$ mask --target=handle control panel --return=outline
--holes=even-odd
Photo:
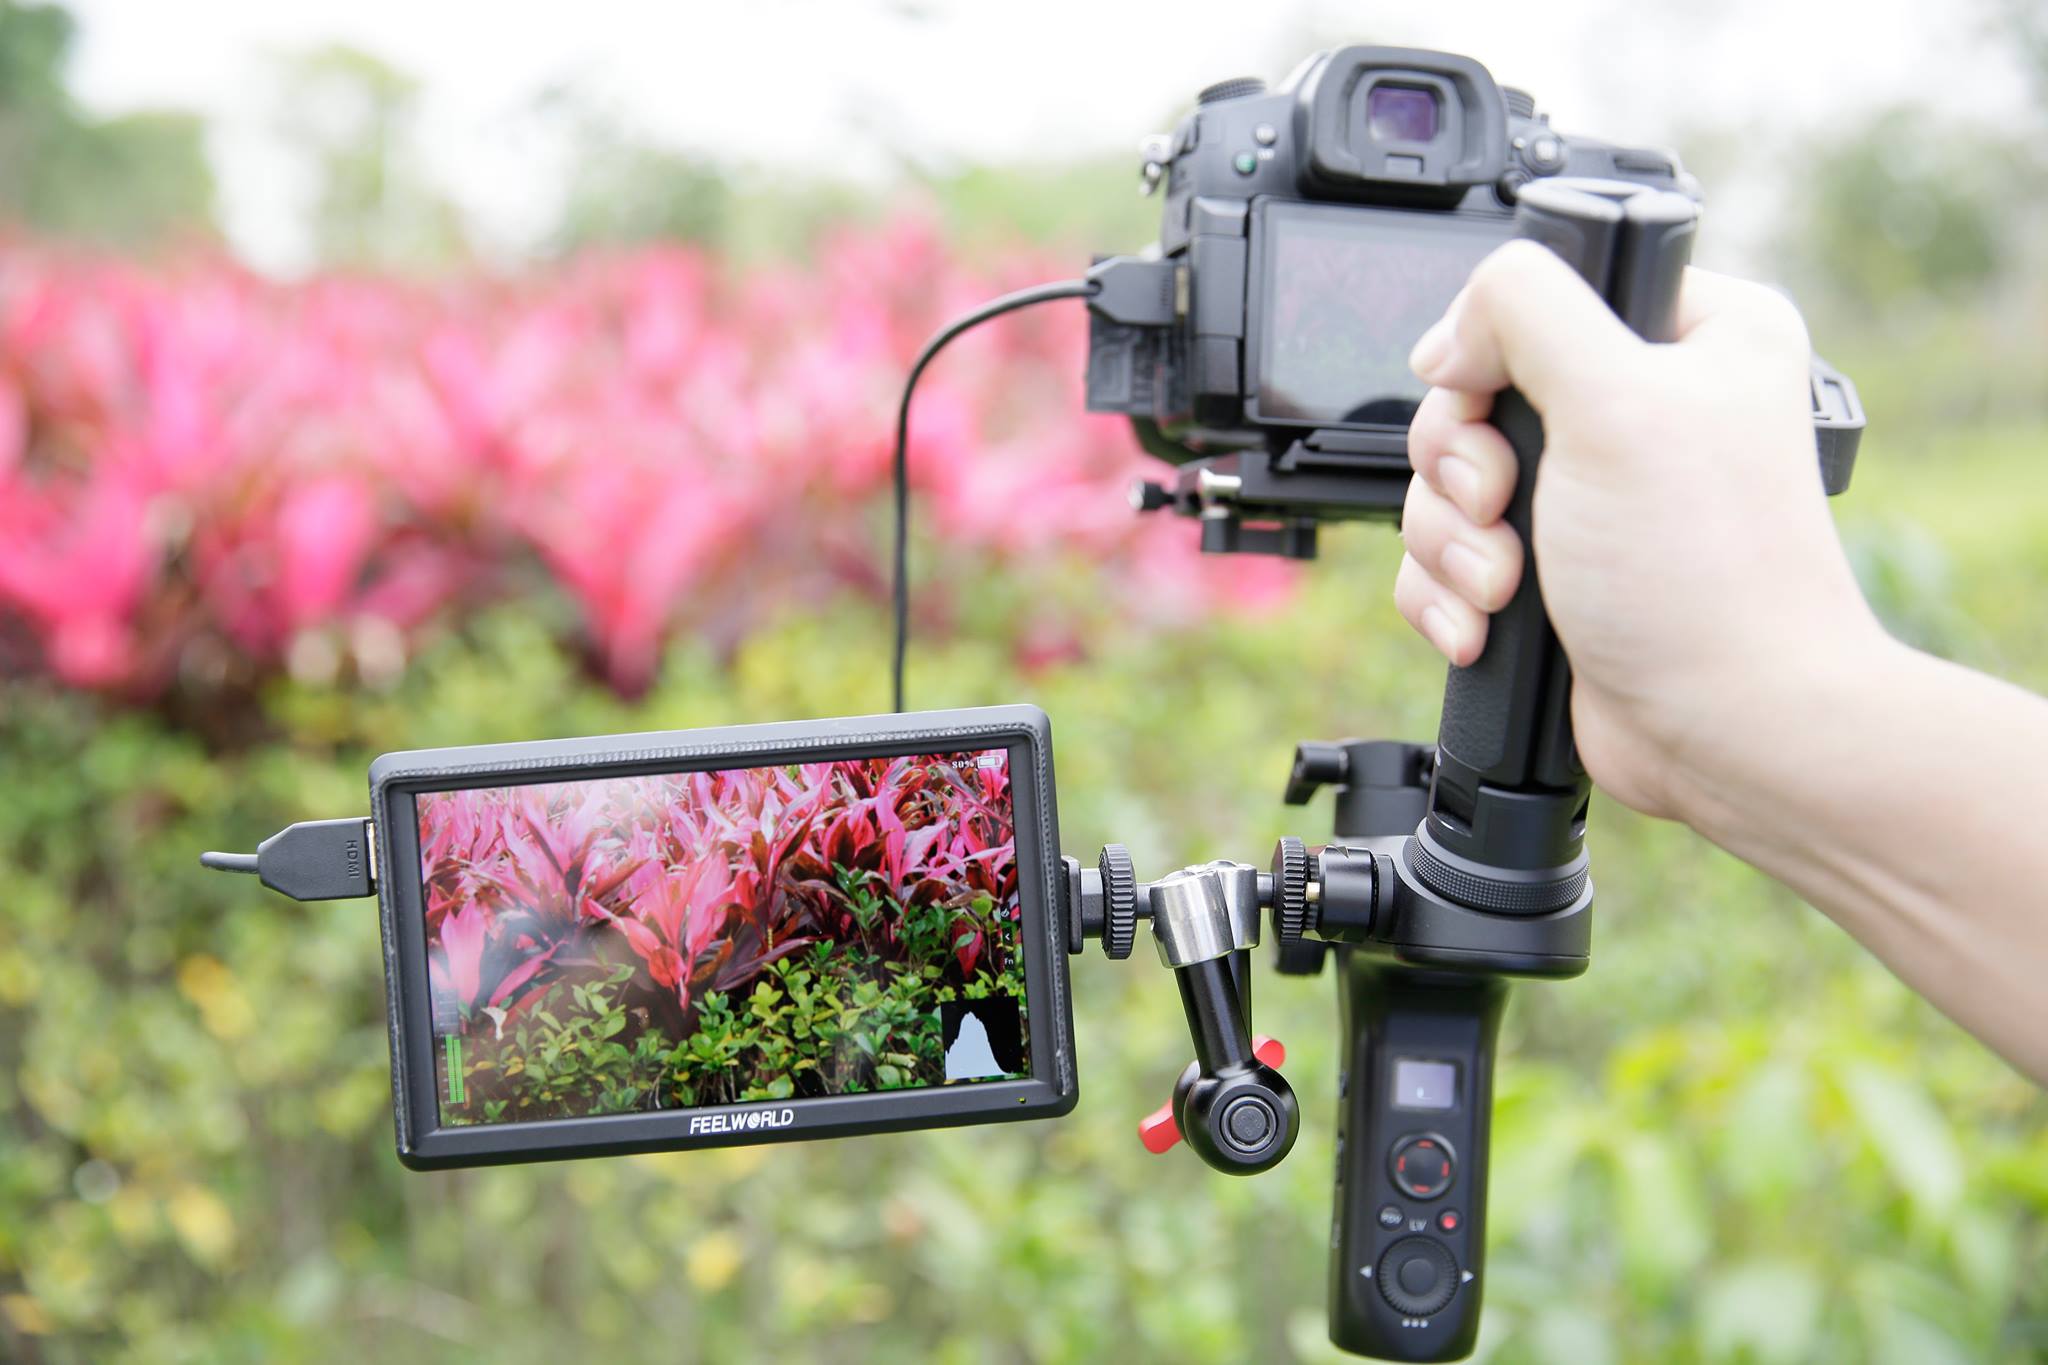
[[[1452,1360],[1471,1352],[1479,1319],[1494,1041],[1507,986],[1497,977],[1430,976],[1389,965],[1355,948],[1338,948],[1347,1053],[1340,1089],[1339,1153],[1330,1292],[1331,1339],[1345,1350],[1387,1359],[1414,1361]]]

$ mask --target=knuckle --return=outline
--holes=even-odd
[[[1803,356],[1810,350],[1810,340],[1803,315],[1792,301],[1776,291],[1766,290],[1764,300],[1759,303],[1758,322],[1763,334],[1783,349]]]
[[[1442,543],[1450,532],[1452,519],[1457,515],[1451,505],[1422,479],[1412,479],[1402,519],[1401,534],[1410,554],[1420,562],[1434,562]]]
[[[1410,466],[1418,478],[1430,478],[1437,460],[1444,449],[1449,427],[1446,405],[1437,397],[1447,390],[1432,388],[1424,397],[1410,422],[1407,441]]]
[[[1512,238],[1490,253],[1477,268],[1495,282],[1532,270],[1544,269],[1546,263],[1557,259],[1554,253],[1534,240],[1523,237]]]
[[[1419,472],[1410,480],[1404,500],[1399,527],[1399,532],[1404,542],[1409,542],[1427,517],[1427,509],[1432,493],[1425,478]]]
[[[1467,285],[1467,294],[1483,308],[1491,306],[1504,288],[1511,287],[1511,282],[1531,268],[1529,252],[1544,249],[1525,239],[1511,239],[1485,256],[1473,269]]]
[[[1519,536],[1503,527],[1505,534],[1496,538],[1493,546],[1494,566],[1488,576],[1483,605],[1488,612],[1500,610],[1511,601],[1517,589],[1523,569],[1523,552]]]
[[[1497,429],[1486,423],[1476,421],[1463,425],[1446,444],[1449,452],[1460,457],[1473,467],[1479,479],[1478,492],[1489,500],[1510,493],[1518,472],[1512,447]]]
[[[1403,617],[1413,621],[1419,616],[1427,597],[1427,576],[1411,554],[1405,557],[1396,575],[1393,596],[1397,609]]]
[[[1755,340],[1777,351],[1796,352],[1803,357],[1811,347],[1804,318],[1797,306],[1784,294],[1769,286],[1751,281],[1738,281],[1740,315],[1745,329]]]

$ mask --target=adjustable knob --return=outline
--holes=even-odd
[[[1283,947],[1301,943],[1313,923],[1306,895],[1312,865],[1305,846],[1300,839],[1289,836],[1278,840],[1272,858],[1272,910],[1275,929]]]
[[[1141,1144],[1154,1155],[1166,1152],[1183,1139],[1174,1112],[1174,1100],[1170,1099],[1141,1120],[1138,1126]],[[1261,1036],[1254,1039],[1254,1056],[1266,1066],[1275,1070],[1285,1065],[1286,1053],[1284,1045],[1277,1039]]]
[[[1102,944],[1107,957],[1118,960],[1128,958],[1134,948],[1136,929],[1136,881],[1133,863],[1127,848],[1123,844],[1113,843],[1104,846],[1100,853],[1098,866],[1102,887],[1103,913]]]
[[[1460,1283],[1456,1264],[1447,1248],[1428,1237],[1407,1237],[1393,1244],[1379,1261],[1375,1278],[1385,1300],[1398,1312],[1413,1317],[1426,1317],[1445,1308],[1456,1294]]]
[[[1197,1060],[1189,1064],[1176,1083],[1172,1103],[1174,1129],[1209,1167],[1226,1174],[1249,1175],[1269,1169],[1286,1157],[1299,1131],[1299,1103],[1282,1074],[1260,1056],[1251,1044],[1227,966],[1218,958],[1176,971],[1197,1043]],[[1284,1050],[1274,1047],[1266,1055],[1284,1057]]]
[[[1154,512],[1171,506],[1174,501],[1173,492],[1163,484],[1149,480],[1138,480],[1133,483],[1129,491],[1129,502],[1134,511],[1141,513]]]
[[[1267,88],[1264,79],[1253,77],[1241,77],[1228,79],[1214,83],[1202,89],[1197,97],[1197,105],[1206,105],[1220,101],[1263,94]]]

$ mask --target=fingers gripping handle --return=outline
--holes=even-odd
[[[1569,714],[1570,668],[1549,624],[1532,554],[1515,596],[1490,622],[1485,650],[1474,664],[1448,670],[1435,771],[1424,830],[1438,864],[1455,868],[1460,860],[1486,867],[1534,871],[1570,865],[1581,854],[1584,801],[1589,785],[1574,748]],[[1564,259],[1605,298],[1624,322],[1649,341],[1668,341],[1675,333],[1678,290],[1697,224],[1697,207],[1683,195],[1610,181],[1563,179],[1533,183],[1522,190],[1516,220],[1518,235],[1540,242]],[[1520,472],[1506,518],[1529,548],[1536,474],[1544,439],[1540,417],[1518,391],[1510,389],[1498,396],[1490,418],[1514,449]]]

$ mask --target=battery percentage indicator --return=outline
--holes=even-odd
[[[459,1035],[449,1034],[443,1039],[447,1074],[448,1102],[453,1106],[462,1106],[466,1101],[466,1090],[463,1077],[461,1039]]]

